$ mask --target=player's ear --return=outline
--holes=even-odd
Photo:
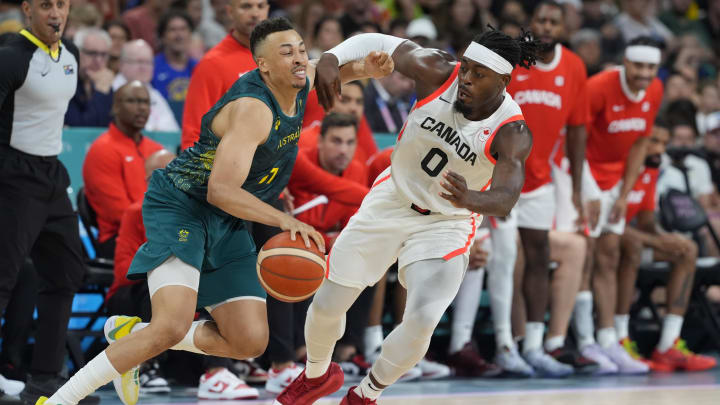
[[[256,63],[260,71],[260,72],[267,73],[269,69],[268,68],[267,63],[267,59],[262,57],[256,57]]]
[[[504,87],[507,87],[509,84],[511,79],[511,75],[507,74],[503,74],[502,76],[501,74],[501,80],[503,83]]]

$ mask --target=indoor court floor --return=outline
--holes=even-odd
[[[652,374],[644,376],[575,377],[567,379],[479,379],[427,381],[400,383],[387,390],[378,402],[379,405],[497,405],[692,405],[720,405],[720,367],[711,371],[695,373]],[[137,405],[169,405],[195,403],[206,405],[251,404],[271,405],[274,399],[264,392],[259,400],[247,401],[197,401],[195,390],[187,388],[175,388],[170,395],[143,395]],[[101,391],[102,405],[122,405],[111,388]],[[316,402],[317,405],[337,405],[351,384],[346,383],[345,387],[332,397]]]

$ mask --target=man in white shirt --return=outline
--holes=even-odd
[[[180,128],[167,102],[160,92],[153,88],[150,84],[153,76],[154,64],[154,55],[152,49],[144,40],[139,39],[126,43],[123,47],[120,60],[120,65],[118,74],[113,82],[113,92],[129,81],[138,80],[146,86],[150,94],[151,107],[150,116],[144,129],[148,131],[179,131]]]

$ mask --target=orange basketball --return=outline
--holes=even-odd
[[[258,253],[257,266],[257,273],[261,284],[269,295],[281,301],[288,302],[297,302],[305,300],[314,294],[320,286],[325,275],[326,264],[324,254],[320,252],[315,243],[311,239],[311,248],[307,249],[299,232],[295,241],[290,240],[290,233],[286,231],[276,235],[267,241]]]

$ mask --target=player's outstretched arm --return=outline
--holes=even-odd
[[[306,243],[306,247],[310,247],[309,238],[313,239],[320,249],[324,253],[324,239],[314,228],[301,222],[266,203],[242,188],[250,170],[255,152],[258,146],[266,141],[273,122],[272,111],[261,101],[254,98],[241,98],[225,105],[212,122],[212,131],[222,139],[219,143],[208,183],[207,202],[238,218],[261,223],[290,231],[293,241],[296,233],[300,233]]]
[[[391,56],[384,52],[372,51],[363,59],[349,62],[339,67],[339,83],[344,84],[352,81],[373,78],[378,79],[386,76],[392,73],[394,69],[394,62]],[[319,59],[314,59],[309,62],[307,70],[308,77],[312,83],[311,88],[315,87],[316,69]]]
[[[315,80],[319,102],[325,109],[330,109],[340,94],[340,79],[339,66],[343,66],[348,62],[362,60],[372,52],[377,51],[384,52],[392,56],[397,71],[415,81],[418,98],[424,98],[441,86],[451,74],[456,61],[447,53],[436,49],[424,48],[413,42],[405,39],[383,34],[369,33],[354,36],[344,41],[337,46],[323,54],[317,66],[317,76]]]
[[[448,192],[439,195],[451,202],[454,206],[467,209],[478,214],[504,217],[508,215],[516,203],[518,199],[524,183],[525,163],[532,146],[532,137],[524,121],[517,121],[505,125],[499,130],[492,143],[490,150],[492,154],[497,156],[492,178],[492,185],[489,191],[482,191],[468,190],[465,179],[457,173],[449,171],[444,174],[445,181],[441,184]]]

